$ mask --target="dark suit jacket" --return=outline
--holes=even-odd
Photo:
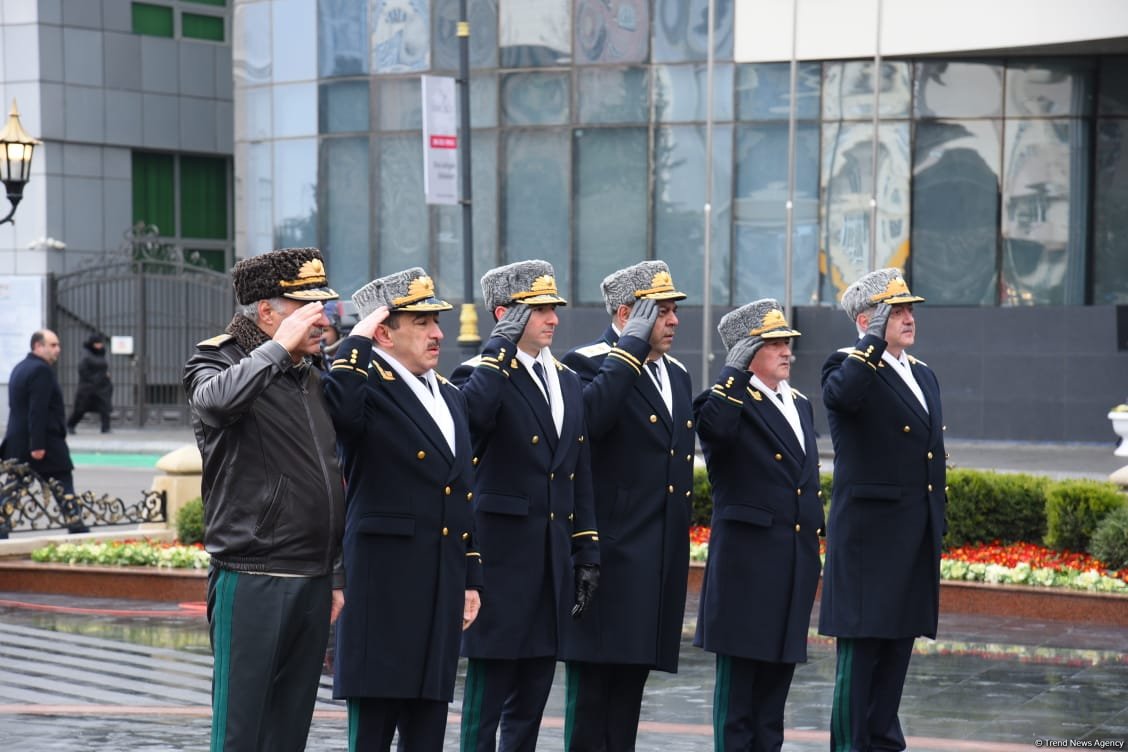
[[[568,658],[557,642],[574,601],[574,565],[600,562],[591,487],[590,444],[586,437],[581,381],[572,371],[557,363],[564,405],[562,434],[558,437],[548,404],[529,371],[516,360],[514,343],[496,336],[487,342],[481,355],[461,365],[451,377],[467,398],[476,467],[473,507],[487,589],[479,619],[464,633],[463,654],[471,658],[506,659],[553,656]]]
[[[336,697],[418,698],[448,702],[452,699],[459,651],[465,590],[482,585],[480,559],[474,544],[471,498],[471,447],[464,397],[448,382],[439,386],[455,422],[455,456],[432,418],[408,385],[372,347],[372,341],[363,337],[346,337],[324,381],[326,398],[337,432],[346,483],[346,522],[343,548],[346,575],[345,606],[338,622],[334,693]]]
[[[819,487],[818,456],[811,405],[805,396],[792,389],[804,437],[803,449],[782,412],[770,401],[776,398],[749,385],[751,373],[726,366],[713,387],[693,402],[713,493],[713,512],[708,561],[701,597],[695,645],[717,653],[762,661],[794,663],[806,660],[807,635],[820,570],[819,539],[824,523]]]
[[[673,397],[673,416],[668,411],[657,388],[640,366],[650,349],[648,341],[633,337],[619,338],[610,326],[599,341],[571,352],[563,360],[584,380],[584,399],[592,450],[593,481],[600,540],[601,579],[597,596],[585,618],[569,624],[564,638],[583,662],[638,664],[670,672],[677,670],[685,604],[689,549],[688,529],[691,516],[694,448],[691,379],[683,365],[667,355],[664,359]]]
[[[62,393],[54,369],[42,358],[30,353],[12,371],[8,384],[9,414],[2,454],[5,459],[15,459],[29,464],[34,471],[48,477],[71,472],[73,465],[66,442],[66,419]],[[30,451],[44,448],[47,452],[42,460],[31,460]]]
[[[819,632],[834,636],[896,639],[919,636],[935,637],[938,614],[940,541],[945,530],[946,476],[940,389],[934,373],[922,362],[911,358],[913,374],[927,401],[927,412],[901,378],[881,358],[886,342],[868,334],[853,348],[831,354],[822,370],[823,395],[835,452],[833,494],[827,529],[827,551],[822,590]]]

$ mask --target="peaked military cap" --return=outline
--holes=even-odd
[[[632,306],[638,299],[647,298],[658,300],[684,300],[688,295],[675,289],[667,264],[659,260],[648,260],[617,271],[605,277],[600,286],[608,313],[614,314],[620,305]]]
[[[852,321],[861,313],[881,303],[892,305],[909,303],[924,302],[924,297],[915,296],[911,293],[899,269],[895,268],[885,268],[868,273],[849,286],[842,295],[841,306]]]
[[[238,262],[232,269],[232,278],[238,304],[245,305],[261,300],[283,297],[301,301],[316,301],[338,299],[338,293],[327,286],[327,277],[321,253],[317,248],[292,248],[273,251],[246,258]]]
[[[449,310],[453,308],[451,304],[436,297],[435,285],[431,277],[420,267],[414,267],[389,275],[375,279],[355,292],[352,297],[359,317],[363,318],[380,306],[387,306],[391,312],[433,312]]]
[[[749,303],[726,314],[721,318],[717,328],[726,349],[731,349],[736,343],[749,336],[757,336],[766,340],[801,336],[800,332],[790,327],[786,319],[782,305],[775,299],[766,298]]]
[[[566,305],[567,301],[558,293],[552,265],[544,260],[525,260],[498,267],[485,273],[481,279],[481,285],[485,304],[488,310],[492,311],[497,307],[519,302],[532,306],[549,304]]]

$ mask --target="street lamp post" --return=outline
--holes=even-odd
[[[14,223],[13,216],[22,197],[24,187],[30,178],[31,163],[35,146],[42,143],[25,132],[20,123],[17,102],[13,99],[11,111],[4,127],[0,132],[0,179],[4,184],[11,207],[9,213],[0,221],[0,225],[7,223]]]
[[[460,312],[460,331],[458,342],[467,355],[476,353],[481,344],[478,328],[478,320],[474,301],[471,148],[470,85],[469,39],[470,27],[468,17],[467,0],[459,0],[459,18],[457,28],[459,47],[459,95],[460,119],[458,147],[460,159],[462,230],[463,268],[463,301]]]

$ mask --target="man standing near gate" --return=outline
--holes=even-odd
[[[608,275],[600,285],[611,323],[598,341],[570,352],[563,360],[584,380],[584,401],[590,436],[597,519],[600,531],[601,591],[587,619],[568,624],[564,642],[573,659],[567,664],[566,748],[571,752],[602,750],[613,752],[634,749],[643,690],[650,670],[677,671],[686,593],[695,436],[690,375],[682,364],[669,355],[678,324],[677,302],[687,296],[675,288],[666,263],[648,260]]]
[[[898,269],[888,267],[863,276],[843,293],[841,305],[858,330],[858,343],[830,355],[822,370],[823,397],[835,453],[832,502],[829,513],[819,632],[837,638],[837,670],[831,722],[831,750],[904,750],[906,745],[897,714],[915,637],[935,637],[938,623],[940,542],[945,529],[946,475],[940,389],[934,372],[905,351],[916,342],[913,304],[924,300],[912,294]]]
[[[320,251],[311,247],[271,252],[239,261],[231,272],[240,309],[223,334],[200,343],[185,366],[184,382],[197,443],[203,459],[204,543],[212,558],[208,581],[208,617],[214,658],[211,750],[229,752],[248,750],[297,751],[305,749],[330,627],[343,604],[343,574],[336,568],[344,524],[344,496],[335,450],[335,433],[321,385],[321,370],[313,364],[326,320],[322,301],[338,298],[328,283]]]
[[[66,441],[66,417],[61,388],[53,367],[60,355],[60,341],[52,330],[44,329],[33,333],[30,342],[31,351],[13,370],[9,378],[8,395],[10,413],[0,454],[5,459],[14,459],[28,464],[33,471],[43,478],[57,482],[64,496],[57,500],[58,508],[65,519],[70,533],[85,533],[90,529],[82,522],[80,509],[76,503],[73,479],[73,465]]]

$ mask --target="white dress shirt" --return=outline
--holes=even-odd
[[[757,375],[753,374],[750,382],[755,388],[768,395],[768,401],[780,410],[795,434],[800,447],[805,455],[805,436],[794,401],[791,389],[786,381],[780,381],[777,389],[773,390],[766,385]]]
[[[452,414],[441,393],[434,370],[429,370],[421,376],[413,374],[393,356],[383,349],[377,348],[379,353],[399,375],[417,397],[444,437],[453,455],[455,454],[455,428]],[[421,383],[420,379],[424,380],[427,384]]]
[[[899,358],[892,355],[887,350],[882,353],[882,360],[896,372],[903,380],[918,400],[927,413],[928,409],[926,401],[922,391],[911,370],[911,364],[905,352],[902,351]]]

